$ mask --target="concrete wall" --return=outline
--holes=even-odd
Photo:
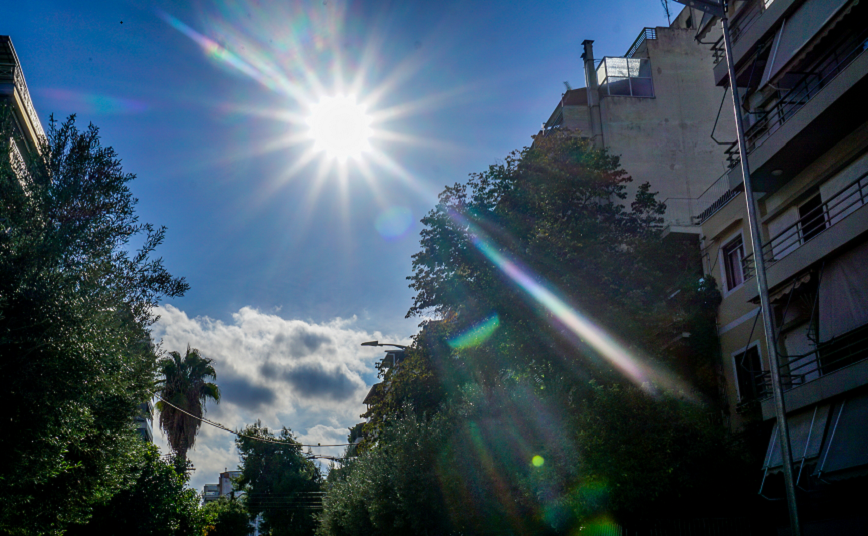
[[[647,41],[647,53],[651,63],[655,98],[645,98],[606,96],[601,99],[601,107],[605,145],[612,153],[621,155],[621,165],[634,177],[631,192],[643,182],[650,182],[659,199],[674,198],[695,198],[725,171],[724,147],[716,144],[710,137],[725,90],[714,85],[711,54],[708,46],[695,43],[695,30],[657,27],[657,39]],[[715,134],[722,141],[734,141],[734,122],[731,107],[725,102]]]

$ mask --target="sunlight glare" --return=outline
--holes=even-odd
[[[368,114],[365,106],[356,102],[355,97],[338,95],[333,97],[325,96],[317,103],[311,106],[307,122],[310,128],[309,135],[314,142],[314,149],[319,152],[325,152],[327,156],[343,161],[349,158],[358,159],[362,153],[370,150],[371,124],[371,118]]]

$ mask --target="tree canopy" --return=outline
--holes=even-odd
[[[0,393],[0,404],[5,412],[0,444],[0,531],[31,534],[60,533],[68,524],[86,522],[93,507],[131,484],[130,468],[136,464],[135,447],[140,441],[132,426],[138,405],[152,397],[156,361],[148,330],[156,319],[153,310],[161,298],[182,296],[188,287],[184,280],[172,276],[153,253],[165,237],[165,229],[141,223],[135,213],[136,200],[127,186],[136,176],[125,172],[115,151],[101,145],[98,128],[77,129],[73,115],[62,123],[50,120],[46,137],[25,167],[14,166],[9,158],[0,158],[0,374],[9,384]],[[6,109],[0,122],[0,155],[10,155],[9,141],[17,138]],[[140,242],[137,252],[131,246]]]
[[[189,477],[185,469],[177,470],[178,462],[171,457],[162,458],[156,445],[142,448],[129,472],[135,484],[111,497],[106,503],[97,506],[88,524],[71,526],[66,534],[70,536],[100,535],[109,536],[187,536],[202,533],[206,526],[207,512],[202,511],[199,506],[200,496],[188,487]]]
[[[329,482],[321,534],[471,533],[493,529],[518,533],[572,533],[602,518],[629,524],[654,516],[683,517],[729,515],[731,505],[750,493],[734,491],[746,465],[737,442],[721,428],[715,311],[721,297],[712,278],[703,276],[695,238],[664,237],[661,215],[665,210],[645,183],[627,203],[629,177],[615,157],[566,131],[535,138],[533,145],[443,191],[436,207],[424,217],[420,251],[414,255],[410,285],[416,293],[408,315],[426,318],[400,366],[381,369],[384,386],[368,412],[359,454]]]
[[[246,504],[251,521],[261,514],[263,519],[262,530],[275,536],[307,536],[313,534],[316,524],[313,507],[319,504],[322,476],[317,466],[305,455],[300,444],[294,437],[290,429],[284,427],[276,435],[257,422],[241,431],[236,443],[241,459],[241,475],[236,484],[246,492]]]
[[[198,349],[191,349],[189,344],[183,357],[175,350],[160,358],[157,364],[161,377],[158,383],[161,400],[155,405],[160,412],[159,422],[161,429],[165,431],[169,444],[180,460],[186,460],[187,451],[194,446],[197,433],[202,423],[201,419],[206,411],[205,403],[209,399],[219,403],[220,391],[216,384],[207,380],[216,380],[216,372],[212,364],[213,360],[202,355]]]

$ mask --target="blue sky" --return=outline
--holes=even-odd
[[[597,57],[624,54],[643,27],[668,24],[659,0],[512,2],[442,1],[310,2],[231,0],[77,2],[33,0],[5,5],[0,33],[12,35],[39,117],[77,115],[81,126],[92,121],[138,179],[131,184],[142,221],[168,226],[168,237],[159,253],[172,273],[186,277],[192,288],[185,297],[170,302],[156,331],[167,349],[182,350],[187,341],[217,359],[225,383],[224,402],[208,415],[233,427],[261,418],[269,426],[287,425],[312,442],[339,439],[358,418],[365,391],[376,378],[372,365],[378,350],[356,346],[367,337],[406,341],[420,320],[403,318],[413,299],[406,281],[418,243],[419,219],[434,206],[438,191],[524,146],[557,104],[566,82],[582,87],[581,41],[593,38]],[[390,115],[373,126],[385,134],[372,142],[379,161],[348,162],[346,174],[320,172],[320,159],[294,171],[311,144],[288,140],[305,134],[307,107],[324,94],[335,94],[362,77],[356,93],[372,114]],[[204,430],[191,457],[198,468],[192,484],[198,487],[238,461],[227,433]]]

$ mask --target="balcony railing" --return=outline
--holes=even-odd
[[[730,33],[733,44],[737,43],[742,36],[764,13],[773,0],[753,0],[744,5],[733,17],[730,23]]]
[[[631,46],[628,51],[625,55],[626,58],[632,58],[641,46],[644,43],[648,40],[656,40],[656,28],[645,27],[640,34]]]
[[[20,66],[14,63],[11,64],[5,63],[0,65],[0,82],[7,81],[11,81],[18,92],[24,104],[24,111],[28,117],[37,135],[41,138],[45,136],[42,126],[31,100],[30,94]]]
[[[797,221],[770,238],[762,247],[763,256],[767,266],[771,266],[846,217],[851,213],[868,202],[868,172],[846,186],[840,191],[816,207],[803,213]],[[749,254],[743,260],[743,272],[746,280],[753,277],[755,272],[753,254]]]
[[[853,364],[868,359],[868,325],[866,325],[824,343],[820,343],[814,351],[799,355],[780,355],[781,380],[784,391],[792,390],[809,382]],[[770,398],[773,394],[770,371],[743,371],[739,374],[752,374],[749,397],[745,402]]]
[[[748,153],[760,146],[789,119],[815,96],[836,76],[868,48],[868,28],[828,52],[811,72],[803,73],[800,79],[789,89],[779,89],[775,90],[766,109],[760,112],[750,112],[754,123],[746,130],[746,137]]]

